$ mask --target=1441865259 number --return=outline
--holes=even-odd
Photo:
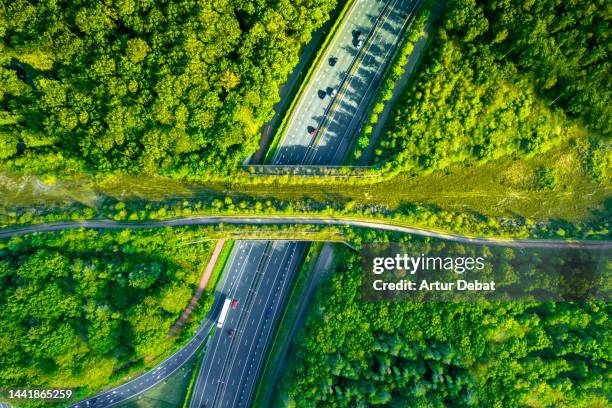
[[[58,400],[69,399],[73,394],[72,389],[6,389],[2,394],[10,400]]]

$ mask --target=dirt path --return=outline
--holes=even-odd
[[[202,294],[206,287],[218,258],[222,250],[225,243],[225,239],[218,240],[211,257],[206,267],[199,284],[189,304],[179,319],[171,329],[169,335],[170,336],[175,336],[179,330],[183,327],[193,310],[196,306]]]

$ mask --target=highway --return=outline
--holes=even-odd
[[[328,47],[314,76],[302,93],[299,101],[289,120],[284,138],[272,158],[272,164],[278,165],[297,164],[320,165],[337,165],[342,164],[358,130],[370,101],[376,92],[384,71],[411,19],[420,4],[420,0],[357,0],[348,13],[334,38]]]
[[[327,165],[342,164],[357,132],[370,101],[377,90],[387,63],[393,55],[411,15],[417,10],[419,0],[356,0],[334,36],[315,72],[314,77],[307,85],[290,120],[285,137],[276,151],[271,163],[278,165],[323,164]],[[275,321],[280,311],[280,300],[275,308],[256,308],[237,314],[229,324],[236,326],[234,337],[228,338],[226,333],[217,333],[200,371],[190,408],[217,407],[249,407],[256,386],[260,367],[265,357]],[[287,260],[284,252],[270,260],[267,253],[258,260],[253,258],[251,267],[276,270],[275,279],[265,284],[260,296],[258,286],[253,297],[265,306],[269,300],[280,294],[281,300],[291,283],[290,270],[298,270],[300,256],[294,256]],[[283,243],[283,250],[303,244]],[[248,333],[243,341],[243,326]],[[252,279],[251,285],[258,285],[257,279]],[[263,224],[265,220],[260,219],[256,223]]]
[[[325,54],[325,64],[321,65],[302,97],[288,132],[273,161],[277,164],[334,164],[341,163],[351,142],[362,113],[373,94],[378,80],[405,23],[404,12],[411,10],[416,0],[357,0],[341,25]],[[234,248],[227,275],[229,280],[223,282],[220,295],[215,303],[217,307],[223,295],[240,296],[248,285],[256,285],[258,281],[250,276],[261,266],[262,274],[273,273],[275,278],[254,290],[253,298],[264,305],[276,305],[271,309],[248,303],[242,312],[230,312],[227,324],[237,326],[235,341],[220,329],[215,334],[199,374],[191,406],[202,406],[210,402],[211,406],[249,406],[257,378],[283,298],[307,244],[298,243],[244,242]],[[201,345],[214,322],[207,318],[199,328],[198,333],[187,345],[154,369],[127,383],[94,397],[73,405],[73,407],[111,407],[147,390],[170,375],[192,356]],[[50,231],[83,226],[93,228],[147,228],[145,223],[127,225],[106,220],[38,225],[24,228],[10,228],[0,232],[0,238],[40,231]],[[215,223],[224,217],[161,221],[148,226],[193,225]],[[261,265],[268,259],[261,247],[283,252],[284,256],[274,256],[268,268]],[[314,139],[307,130],[309,123],[318,128],[324,119],[329,120],[325,132],[316,132]],[[219,365],[224,355],[230,366]],[[252,331],[252,335],[243,335],[242,328]],[[296,223],[311,223],[312,220],[302,219]],[[233,384],[227,384],[228,377],[237,382]],[[333,56],[335,64],[328,63]],[[321,220],[328,224],[333,220]],[[286,253],[294,254],[286,259]]]
[[[251,344],[236,343],[225,338],[223,330],[217,331],[213,337],[212,346],[228,355],[232,345],[242,346],[240,353],[232,351],[236,355],[245,356],[245,360],[231,360],[232,373],[229,378],[236,380],[235,370],[245,369],[248,360],[247,375],[239,379],[239,385],[232,384],[248,402],[253,394],[257,376],[263,360],[274,322],[278,319],[281,303],[296,267],[299,263],[297,254],[288,262],[286,256],[277,256],[279,252],[293,251],[298,254],[306,243],[284,242],[275,244],[270,241],[239,241],[235,246],[217,293],[212,311],[199,327],[195,336],[183,347],[152,370],[130,381],[91,398],[72,404],[72,408],[102,408],[111,407],[135,397],[163,381],[188,361],[202,344],[215,323],[221,304],[226,296],[238,298],[256,282],[251,275],[270,259],[270,255],[266,256],[264,248],[276,245],[277,250],[272,257],[274,261],[269,268],[265,268],[265,274],[275,272],[278,278],[279,268],[285,268],[280,280],[272,278],[256,288],[260,300],[263,294],[272,294],[273,311],[266,316],[266,308],[255,300],[255,308],[248,301],[241,313],[229,315],[225,328],[235,325],[240,329],[247,327],[257,333],[243,339]],[[377,229],[466,243],[523,248],[581,248],[595,250],[612,250],[612,241],[582,241],[476,237],[398,225],[379,221],[332,217],[263,216],[202,216],[177,218],[171,220],[131,222],[127,221],[101,220],[54,222],[28,226],[6,228],[0,231],[0,239],[29,234],[79,228],[106,229],[140,229],[195,225],[228,224],[262,225],[295,224],[339,225]],[[209,394],[212,382],[199,379],[194,398],[218,398]],[[217,353],[209,346],[205,362],[215,358]],[[244,349],[248,346],[255,345],[255,354]],[[215,379],[223,378],[223,372],[217,369]],[[248,317],[240,322],[247,322],[238,324],[236,319],[243,315]],[[211,370],[204,368],[198,373],[200,377]],[[230,401],[223,395],[221,400],[227,407]],[[275,286],[284,281],[281,292]],[[223,337],[225,345],[218,349]],[[225,395],[236,395],[232,392],[226,391]]]
[[[268,344],[271,339],[276,322],[280,314],[283,302],[308,246],[306,242],[261,241],[257,242],[241,242],[233,254],[241,254],[241,260],[230,266],[227,272],[238,279],[238,283],[228,295],[231,299],[238,299],[237,309],[230,309],[223,328],[217,329],[213,337],[198,375],[190,404],[190,408],[213,407],[249,407],[255,390],[258,375],[265,358]]]
[[[118,405],[148,390],[166,379],[190,359],[206,339],[209,332],[216,324],[221,305],[226,298],[239,299],[237,310],[231,310],[222,329],[217,329],[206,346],[206,354],[193,391],[192,407],[233,406],[247,406],[253,394],[257,376],[265,357],[266,347],[279,314],[282,303],[308,246],[306,242],[237,241],[218,288],[212,310],[199,327],[196,334],[186,345],[153,369],[130,381],[93,397],[73,404],[70,408],[106,408]],[[223,378],[231,378],[230,387],[240,392],[226,392],[225,384],[219,381]],[[231,338],[226,334],[230,327],[236,330],[235,337]],[[212,399],[218,401],[217,405],[212,405]],[[234,396],[239,399],[233,401]]]

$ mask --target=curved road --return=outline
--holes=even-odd
[[[128,382],[105,391],[95,396],[72,404],[69,408],[109,408],[127,401],[157,385],[169,377],[192,357],[204,342],[208,341],[204,347],[214,349],[218,348],[218,340],[228,340],[224,335],[226,330],[216,330],[212,337],[207,337],[217,320],[223,301],[227,298],[246,297],[245,291],[249,291],[251,282],[256,268],[252,268],[253,262],[260,258],[268,243],[260,241],[238,241],[222,277],[220,285],[216,292],[214,304],[194,336],[179,350],[152,369],[133,379]],[[194,396],[196,395],[200,384],[196,384]],[[229,316],[228,325],[234,316]],[[217,357],[217,353],[213,353],[210,357]],[[234,310],[230,315],[235,314]]]
[[[127,401],[145,392],[165,380],[173,374],[192,358],[196,352],[208,338],[208,334],[212,328],[224,297],[221,292],[225,290],[225,283],[221,285],[220,290],[215,299],[214,305],[209,313],[198,328],[195,335],[182,347],[155,367],[127,382],[105,391],[92,397],[74,403],[68,408],[108,408]]]
[[[347,19],[345,26],[328,51],[325,58],[337,55],[338,61],[335,65],[324,65],[311,85],[296,121],[290,126],[289,137],[280,145],[275,162],[289,164],[308,162],[314,164],[342,163],[372,95],[404,27],[420,2],[416,0],[389,0],[382,2],[375,0],[356,0],[361,3]],[[443,239],[457,242],[529,248],[573,248],[612,249],[612,241],[570,241],[474,237],[394,224],[388,221],[318,216],[282,216],[209,216],[187,217],[159,221],[123,222],[102,219],[96,220],[57,222],[19,227],[11,227],[0,230],[0,239],[25,234],[79,228],[106,229],[139,229],[195,225],[234,224],[268,225],[283,224],[309,224],[362,227]],[[152,370],[129,382],[90,399],[77,403],[71,407],[110,407],[137,395],[166,378],[186,361],[205,340],[224,295],[216,299],[215,307],[199,328],[196,336],[177,352]],[[244,404],[248,405],[252,387],[257,376],[257,366],[252,373],[237,364],[235,372],[239,372],[241,395],[246,395]],[[322,123],[329,113],[329,125],[317,138],[315,147],[308,129]],[[237,275],[227,273],[229,284],[222,285],[220,292],[233,295],[237,288]],[[260,329],[265,344],[269,333],[264,320],[254,315],[253,326]],[[228,374],[221,371],[211,382],[223,381]],[[245,262],[237,249],[234,253],[236,265]],[[354,43],[364,37],[363,49],[357,50]],[[205,398],[210,393],[196,392],[199,398]],[[211,343],[213,347],[228,337],[223,335],[222,339]],[[332,89],[337,89],[338,95],[331,98]],[[384,4],[393,9],[386,15]],[[378,24],[382,28],[378,31],[373,30]],[[203,400],[198,398],[197,403],[202,404]]]
[[[104,229],[140,229],[181,226],[226,224],[239,225],[251,225],[304,224],[346,226],[368,228],[435,238],[464,243],[524,248],[571,248],[612,249],[612,241],[592,241],[537,239],[472,237],[467,235],[447,233],[435,230],[397,225],[383,220],[370,220],[345,217],[300,216],[273,215],[269,216],[232,215],[228,216],[204,216],[182,217],[168,220],[135,222],[131,221],[117,221],[105,219],[76,221],[56,222],[17,227],[11,227],[0,230],[0,238],[5,238],[39,232],[47,232],[81,228]]]
[[[0,230],[0,238],[7,238],[34,233],[49,232],[80,228],[105,229],[139,229],[199,225],[230,224],[270,225],[281,224],[306,224],[347,226],[376,229],[448,240],[458,242],[524,248],[585,248],[599,250],[612,249],[612,241],[570,241],[473,237],[457,234],[453,234],[413,227],[395,225],[381,221],[364,220],[338,217],[259,216],[199,216],[157,221],[126,222],[103,219],[95,220],[56,222],[19,227],[12,227]],[[164,380],[184,364],[204,342],[213,324],[213,317],[218,313],[218,309],[224,295],[219,295],[208,317],[201,325],[196,334],[186,345],[155,368],[129,382],[116,387],[94,397],[71,405],[75,408],[100,407],[109,407],[132,398]],[[221,293],[229,293],[225,285],[233,286],[235,282],[226,275],[219,291]]]

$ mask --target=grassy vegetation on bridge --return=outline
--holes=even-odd
[[[4,208],[4,217],[8,220],[21,213],[20,222],[30,222],[38,214],[49,212],[65,212],[65,216],[59,215],[54,219],[70,219],[70,210],[65,205],[84,205],[90,209],[80,211],[81,217],[91,218],[104,213],[102,203],[117,200],[125,200],[129,207],[115,212],[123,218],[132,219],[128,209],[132,206],[157,208],[167,202],[168,214],[172,213],[171,208],[176,207],[176,200],[183,201],[193,214],[203,211],[205,206],[196,203],[217,198],[222,204],[228,196],[234,201],[233,210],[228,212],[225,204],[215,212],[235,213],[240,210],[239,203],[244,200],[257,200],[262,202],[261,213],[266,213],[268,208],[282,202],[292,203],[297,214],[305,199],[320,203],[323,207],[328,203],[349,209],[365,206],[376,207],[386,211],[399,211],[410,206],[425,206],[440,212],[462,212],[501,219],[514,219],[527,218],[537,223],[546,223],[561,220],[579,224],[604,219],[611,189],[611,184],[593,179],[586,167],[582,139],[578,138],[543,154],[520,160],[508,157],[478,166],[451,165],[443,171],[415,176],[403,173],[387,181],[365,185],[353,185],[340,181],[334,184],[321,185],[314,179],[311,184],[287,185],[280,176],[277,184],[263,185],[219,183],[197,184],[153,177],[116,176],[99,180],[94,179],[66,181],[10,176],[0,180],[0,206]],[[28,206],[29,210],[18,210]]]

